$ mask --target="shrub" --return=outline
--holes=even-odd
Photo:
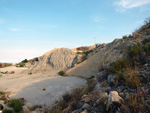
[[[39,61],[38,56],[37,58],[36,56],[35,61]]]
[[[14,74],[15,72],[16,71],[11,71],[10,74]]]
[[[2,112],[5,113],[13,113],[13,110],[10,110],[6,109]]]
[[[129,37],[126,35],[122,37],[124,38],[122,39],[127,39]]]
[[[25,63],[20,63],[15,66],[17,67],[25,67]]]
[[[58,74],[62,76],[66,75],[65,74],[65,72],[64,71],[60,71]]]
[[[24,103],[24,101],[20,99],[12,99],[7,102],[9,106],[13,108],[15,112],[20,112],[22,109],[22,107]]]
[[[150,37],[145,39],[142,41],[142,45],[143,43],[144,45],[150,42]]]
[[[137,69],[138,68],[131,69],[133,68],[126,68],[125,70],[121,72],[117,72],[116,75],[116,77],[120,80],[118,81],[122,81],[122,85],[123,84],[132,88],[137,88],[140,84],[140,80],[138,75],[139,73]]]
[[[64,101],[69,102],[71,99],[72,98],[70,94],[68,93],[66,93],[62,96]]]
[[[87,78],[87,83],[88,87],[86,88],[88,88],[88,92],[94,91],[93,90],[95,87],[96,83],[93,78],[89,78],[88,80]]]
[[[145,49],[143,50],[147,53],[150,52],[150,44],[148,45],[149,44],[145,44],[143,48]]]
[[[32,72],[29,72],[31,73],[27,73],[30,75],[32,75]]]
[[[23,63],[27,63],[29,61],[26,59],[21,62]]]
[[[135,57],[139,55],[142,55],[140,54],[144,51],[143,50],[140,43],[138,43],[138,44],[133,46],[129,48],[128,53],[128,54],[131,58]]]
[[[132,38],[133,38],[133,35],[130,35],[127,37]]]
[[[1,91],[0,90],[0,95],[4,95],[6,93]]]
[[[108,70],[109,70],[109,72],[114,74],[118,72],[122,72],[125,68],[130,67],[131,67],[131,62],[126,58],[122,58],[118,60],[112,64]]]

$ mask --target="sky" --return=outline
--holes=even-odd
[[[29,59],[40,56],[46,52],[54,48],[59,48],[63,47],[68,48],[75,48],[81,46],[86,46],[93,45],[96,43],[107,43],[112,41],[117,38],[121,38],[122,36],[130,34],[140,27],[143,23],[146,18],[150,17],[150,0],[0,0],[0,45],[1,43],[0,52],[0,62],[9,62],[16,63],[21,61],[25,59]]]

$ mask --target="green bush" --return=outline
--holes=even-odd
[[[131,67],[131,63],[127,58],[123,58],[121,59],[120,59],[113,63],[108,70],[109,70],[109,72],[114,74],[118,72],[122,72],[125,68]]]
[[[124,38],[122,39],[127,39],[129,37],[126,35],[122,37]]]
[[[5,113],[13,113],[13,110],[10,110],[6,109],[2,112]]]
[[[150,52],[150,44],[145,44],[144,46],[144,50],[146,53]]]
[[[0,95],[4,95],[6,93],[1,91],[0,90]]]
[[[133,46],[129,48],[128,53],[128,54],[131,58],[135,57],[139,55],[143,52],[143,49],[140,43],[138,43],[138,44]]]
[[[62,76],[66,75],[65,74],[65,72],[64,71],[60,71],[58,74]]]
[[[20,63],[15,66],[17,67],[25,67],[25,63]]]
[[[38,56],[37,58],[36,56],[35,61],[39,61]]]
[[[20,99],[12,99],[7,102],[9,106],[13,108],[15,112],[20,112],[22,109],[23,104],[24,106],[24,101]]]
[[[21,62],[23,63],[27,63],[29,61],[26,59]]]

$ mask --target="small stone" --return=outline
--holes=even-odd
[[[29,103],[27,103],[26,106],[27,106],[29,110],[33,110],[33,104]]]
[[[82,109],[86,109],[90,107],[90,105],[86,103],[82,106]]]
[[[82,112],[80,113],[88,113],[86,109]]]
[[[116,76],[112,74],[109,74],[107,78],[107,80],[108,84],[112,86],[113,85],[117,86],[118,82],[116,79]]]

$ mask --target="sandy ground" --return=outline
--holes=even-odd
[[[8,73],[12,71],[16,71],[15,72],[14,74],[0,74],[1,75],[0,78],[0,91],[9,92],[11,92],[10,97],[13,98],[25,98],[27,102],[27,103],[31,103],[35,105],[46,104],[46,105],[50,104],[56,100],[58,100],[61,96],[63,94],[66,92],[70,92],[71,91],[75,88],[80,87],[86,84],[86,81],[80,78],[76,77],[62,77],[58,76],[56,72],[49,73],[45,74],[40,73],[36,74],[32,74],[30,75],[26,73],[22,73],[22,72],[26,72],[29,69],[25,68],[16,68],[15,66],[11,66],[11,67],[4,68],[0,68],[0,72],[4,72],[8,71]]]

